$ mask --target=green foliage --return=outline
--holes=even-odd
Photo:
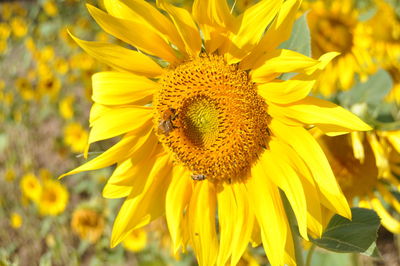
[[[377,237],[377,231],[380,225],[380,219],[374,211],[368,209],[358,208],[352,208],[352,219],[351,221],[341,216],[337,215],[333,216],[321,238],[317,239],[312,239],[312,242],[318,246],[334,252],[351,253],[362,253],[367,252],[372,245],[374,245]],[[372,250],[368,255],[372,255],[376,253]]]

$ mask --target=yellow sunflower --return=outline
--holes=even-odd
[[[123,247],[127,250],[133,252],[139,252],[145,249],[147,245],[148,240],[147,239],[147,234],[146,230],[142,229],[136,229],[138,230],[131,231],[127,237],[126,237],[122,243]]]
[[[38,178],[32,173],[26,173],[22,178],[20,182],[20,187],[23,195],[27,198],[31,200],[36,202],[40,197],[42,189],[42,186]]]
[[[391,5],[382,0],[374,0],[378,9],[375,16],[369,20],[364,28],[365,39],[367,40],[370,54],[375,58],[381,67],[388,71],[392,78],[393,82],[393,87],[387,98],[391,101],[395,101],[400,104],[400,19]],[[375,26],[379,24],[379,27]]]
[[[67,205],[69,196],[68,191],[61,183],[50,179],[48,180],[44,180],[42,189],[39,200],[37,202],[39,209],[39,213],[42,215],[47,215],[54,216],[59,214],[63,212]]]
[[[400,233],[400,223],[384,206],[390,205],[397,213],[400,213],[400,204],[391,191],[399,191],[400,187],[398,180],[392,175],[390,165],[390,154],[400,156],[400,132],[375,132],[362,133],[355,132],[350,135],[345,135],[333,137],[319,136],[318,140],[323,148],[331,165],[337,179],[343,191],[349,202],[358,206],[368,208],[375,210],[380,217],[383,226],[394,233]],[[398,150],[394,149],[392,143],[397,145]],[[398,167],[396,166],[393,161],[393,167]]]
[[[114,223],[111,242],[113,247],[122,241],[134,230],[165,214],[175,251],[188,244],[193,247],[200,265],[224,265],[229,262],[236,265],[250,241],[255,245],[262,243],[272,265],[295,264],[291,230],[288,224],[279,189],[284,191],[294,211],[301,236],[308,240],[308,233],[318,236],[322,233],[321,205],[346,217],[351,216],[348,204],[337,183],[324,153],[314,138],[304,127],[311,125],[319,127],[327,134],[338,134],[359,130],[370,130],[369,126],[344,109],[326,101],[307,96],[314,85],[317,75],[337,53],[324,54],[317,60],[289,50],[276,48],[289,37],[294,19],[301,1],[262,0],[238,16],[232,15],[225,0],[195,0],[191,12],[162,1],[157,1],[157,8],[143,0],[118,1],[105,0],[106,13],[88,4],[89,12],[103,29],[136,49],[130,49],[109,43],[83,41],[74,37],[78,44],[89,54],[112,67],[114,71],[96,73],[93,77],[93,98],[95,102],[91,110],[89,144],[102,140],[122,135],[119,142],[97,157],[65,175],[96,169],[116,164],[116,168],[105,187],[102,195],[109,198],[127,197]],[[291,72],[298,73],[291,80],[280,80],[279,75]],[[217,236],[216,215],[219,227]]]
[[[316,90],[326,96],[333,94],[339,89],[344,90],[350,89],[354,82],[355,74],[359,74],[362,79],[375,70],[372,63],[372,59],[368,52],[367,46],[367,42],[363,35],[363,25],[358,22],[358,11],[354,6],[352,1],[328,1],[318,0],[313,2],[305,3],[303,8],[304,10],[311,9],[307,16],[311,35],[312,57],[319,58],[323,53],[335,51],[342,53],[332,61],[332,63],[327,66],[317,82]]]
[[[99,212],[89,208],[83,207],[75,210],[72,215],[71,226],[72,230],[82,239],[88,240],[89,242],[94,243],[100,238],[103,233],[105,224],[103,215]]]
[[[88,137],[88,132],[82,126],[82,125],[76,122],[72,122],[68,124],[67,124],[64,129],[64,138],[65,144],[69,146],[73,152],[78,153],[82,153],[87,145]]]

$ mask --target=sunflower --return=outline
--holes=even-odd
[[[76,122],[72,122],[68,124],[67,124],[65,128],[64,129],[64,138],[65,144],[69,146],[73,152],[77,153],[81,153],[84,151],[87,144],[88,138],[88,133],[82,126],[82,125]]]
[[[59,182],[50,179],[48,180],[44,180],[39,200],[37,202],[39,209],[39,213],[42,215],[47,215],[54,216],[59,214],[63,212],[67,206],[69,194],[67,189]]]
[[[354,82],[354,78],[355,74],[359,74],[363,80],[367,74],[371,74],[374,70],[371,56],[369,55],[364,34],[364,29],[362,24],[358,22],[358,11],[354,6],[353,1],[328,1],[318,0],[314,2],[305,3],[303,10],[311,9],[307,16],[311,35],[312,57],[317,58],[325,53],[334,51],[342,53],[331,62],[326,68],[317,82],[316,90],[326,96],[333,94],[339,89],[344,90],[350,89]]]
[[[72,230],[82,239],[88,240],[89,242],[94,243],[100,238],[103,233],[105,224],[103,215],[99,212],[95,210],[86,207],[82,207],[75,210],[72,215],[71,226]]]
[[[322,235],[321,205],[346,217],[351,217],[349,206],[338,185],[326,158],[317,142],[304,127],[312,125],[319,127],[327,134],[338,134],[360,130],[370,130],[369,126],[341,107],[317,98],[307,96],[314,85],[317,76],[337,53],[324,54],[316,60],[290,50],[277,48],[280,43],[288,38],[300,1],[294,0],[283,1],[267,0],[261,1],[237,16],[232,15],[226,0],[194,1],[191,12],[162,1],[157,1],[157,8],[142,0],[120,1],[104,1],[108,14],[88,4],[89,12],[104,30],[135,48],[131,49],[108,43],[84,41],[74,37],[78,44],[89,54],[112,67],[114,71],[96,73],[92,78],[94,104],[91,110],[89,144],[102,140],[122,135],[119,142],[97,157],[63,176],[113,165],[118,165],[104,188],[103,195],[108,198],[126,198],[114,223],[111,241],[113,247],[122,241],[133,231],[165,214],[175,252],[189,245],[193,247],[200,265],[214,265],[237,264],[250,241],[255,245],[262,242],[271,265],[295,264],[292,235],[278,188],[284,192],[294,210],[301,236],[308,239],[308,234]],[[280,80],[281,73],[297,72],[291,80]],[[217,236],[216,215],[219,227]]]
[[[146,230],[145,230],[141,228],[141,229],[134,230],[130,232],[128,236],[126,237],[122,243],[123,247],[127,250],[133,252],[139,252],[145,249],[147,245],[148,240],[147,239],[147,234]]]
[[[400,233],[400,222],[383,206],[390,206],[395,212],[400,213],[400,204],[393,193],[398,193],[400,186],[395,176],[392,175],[391,166],[396,167],[394,159],[391,164],[390,156],[399,158],[400,132],[382,132],[376,131],[365,133],[355,132],[350,135],[345,135],[333,137],[319,136],[318,140],[321,144],[336,176],[337,180],[349,202],[356,206],[373,209],[380,216],[383,227],[384,226],[393,233]],[[393,144],[397,145],[398,150],[396,150]]]
[[[388,96],[388,100],[400,103],[400,27],[400,19],[391,5],[382,0],[374,0],[378,9],[375,16],[369,20],[364,28],[364,34],[368,44],[369,52],[377,61],[381,67],[388,71],[392,78],[394,84],[392,89]],[[379,28],[375,26],[379,24]]]
[[[32,173],[26,173],[22,178],[20,182],[20,186],[23,196],[24,196],[29,199],[36,202],[40,197],[42,189],[42,186],[38,178]]]

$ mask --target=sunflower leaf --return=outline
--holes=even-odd
[[[380,219],[374,211],[368,209],[358,208],[352,208],[352,221],[338,215],[333,216],[321,238],[317,239],[311,239],[312,242],[320,247],[324,248],[331,251],[343,253],[364,253],[370,255],[375,255],[374,249],[370,250],[377,238],[377,231],[380,225]]]

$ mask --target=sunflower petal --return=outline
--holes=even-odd
[[[113,199],[118,198],[122,198],[127,197],[130,193],[132,189],[132,187],[130,186],[123,186],[107,183],[103,189],[102,196],[105,198]]]
[[[185,45],[185,49],[187,53],[192,57],[197,57],[200,52],[202,43],[199,32],[196,25],[193,20],[192,16],[186,9],[182,8],[176,7],[168,3],[164,0],[157,0],[157,4],[169,14],[177,29]]]
[[[98,72],[92,76],[92,86],[93,90],[92,97],[93,101],[105,105],[116,105],[134,103],[152,96],[154,92],[158,89],[159,85],[155,82],[147,78],[128,73],[120,72]]]
[[[321,62],[301,54],[297,52],[285,49],[281,49],[279,50],[275,50],[266,54],[260,58],[258,62],[251,72],[252,80],[257,83],[264,83],[269,81],[277,76],[282,73],[288,73],[293,72],[311,74],[314,69],[313,67],[317,66]]]
[[[190,200],[190,196],[192,193],[192,187],[191,183],[190,174],[184,167],[180,166],[175,166],[173,170],[173,177],[170,185],[168,188],[166,196],[166,218],[168,227],[172,240],[174,253],[177,253],[180,246],[183,245],[183,232],[184,220],[185,212]]]
[[[171,62],[177,62],[177,58],[171,47],[165,41],[155,29],[139,22],[117,18],[112,16],[89,4],[86,4],[89,12],[99,25],[101,27],[107,32],[123,41],[128,43],[137,48],[145,52]]]
[[[266,29],[278,12],[280,7],[282,4],[282,0],[263,0],[249,8],[242,14],[240,27],[237,33],[232,35],[231,40],[232,45],[229,48],[227,55],[227,62],[230,64],[236,63],[243,59],[259,41],[263,35]]]
[[[169,155],[160,157],[157,161],[146,182],[146,185],[141,193],[137,195],[130,195],[123,204],[114,222],[111,240],[111,247],[114,247],[124,239],[130,232],[147,224],[164,213],[165,209],[165,197],[166,191],[171,180],[172,161]]]
[[[194,183],[194,190],[190,202],[188,212],[188,223],[191,242],[194,250],[196,254],[197,260],[200,266],[210,265],[214,265],[216,261],[218,252],[218,245],[215,224],[216,202],[215,194],[216,194],[213,184],[206,180]]]
[[[161,36],[168,42],[170,42],[177,46],[181,51],[184,51],[184,45],[173,23],[165,16],[160,12],[152,5],[146,1],[138,0],[124,0],[123,2],[120,0],[104,0],[104,2],[107,12],[113,16],[127,20],[130,20],[147,25],[149,27],[153,28],[156,33],[158,31]]]
[[[273,22],[258,44],[253,50],[251,54],[244,59],[240,64],[242,68],[247,69],[252,68],[254,64],[263,54],[276,48],[281,43],[289,38],[291,33],[293,24],[296,17],[297,12],[301,2],[301,0],[288,0],[284,1],[278,14],[275,18]]]
[[[110,166],[116,163],[127,159],[131,154],[131,150],[133,146],[137,145],[141,145],[149,136],[152,132],[152,128],[150,125],[148,128],[144,128],[141,133],[141,137],[136,136],[128,134],[123,137],[119,142],[103,153],[97,157],[91,160],[71,171],[67,173],[60,176],[59,178],[69,175],[71,175],[86,171],[99,169],[105,167]]]
[[[270,127],[273,134],[279,138],[287,141],[290,146],[292,146],[302,160],[306,162],[319,188],[320,192],[321,203],[334,212],[350,219],[351,217],[351,213],[350,208],[335,178],[326,156],[317,142],[305,128],[288,126],[275,119],[271,121]]]
[[[286,243],[287,231],[287,219],[278,189],[267,177],[268,173],[260,163],[258,163],[251,168],[252,175],[246,183],[247,193],[250,203],[254,210],[256,218],[261,229],[261,236],[265,251],[269,261],[273,266],[278,265],[284,265],[284,252]]]
[[[311,96],[309,96],[301,100],[287,105],[277,105],[277,107],[281,109],[281,113],[289,118],[305,124],[318,126],[325,134],[337,135],[347,133],[354,131],[365,131],[373,129],[355,115],[343,108],[333,103]]]
[[[139,52],[124,48],[120,46],[114,44],[98,42],[93,42],[81,40],[77,38],[70,34],[70,35],[78,45],[90,55],[101,62],[106,64],[115,69],[125,72],[131,72],[138,75],[142,75],[148,77],[156,77],[160,76],[163,72],[162,68],[155,62],[147,56]]]
[[[278,80],[259,85],[258,86],[258,93],[264,98],[269,101],[281,104],[286,104],[298,101],[305,98],[310,92],[315,84],[316,81],[314,77],[300,74],[291,79],[286,81]]]
[[[97,141],[106,139],[121,135],[127,132],[134,132],[139,130],[143,127],[148,127],[152,122],[153,108],[147,107],[137,106],[129,106],[117,108],[112,108],[97,119],[92,122],[90,126],[92,127],[89,136],[89,144],[93,143]]]
[[[269,175],[268,175],[273,183],[283,190],[290,203],[297,220],[300,234],[304,239],[308,240],[307,229],[307,210],[306,199],[303,187],[298,174],[293,168],[290,159],[287,154],[292,151],[284,148],[286,147],[278,142],[280,141],[273,138],[269,143],[269,149],[265,150],[260,159],[260,163],[264,169],[268,169]]]

